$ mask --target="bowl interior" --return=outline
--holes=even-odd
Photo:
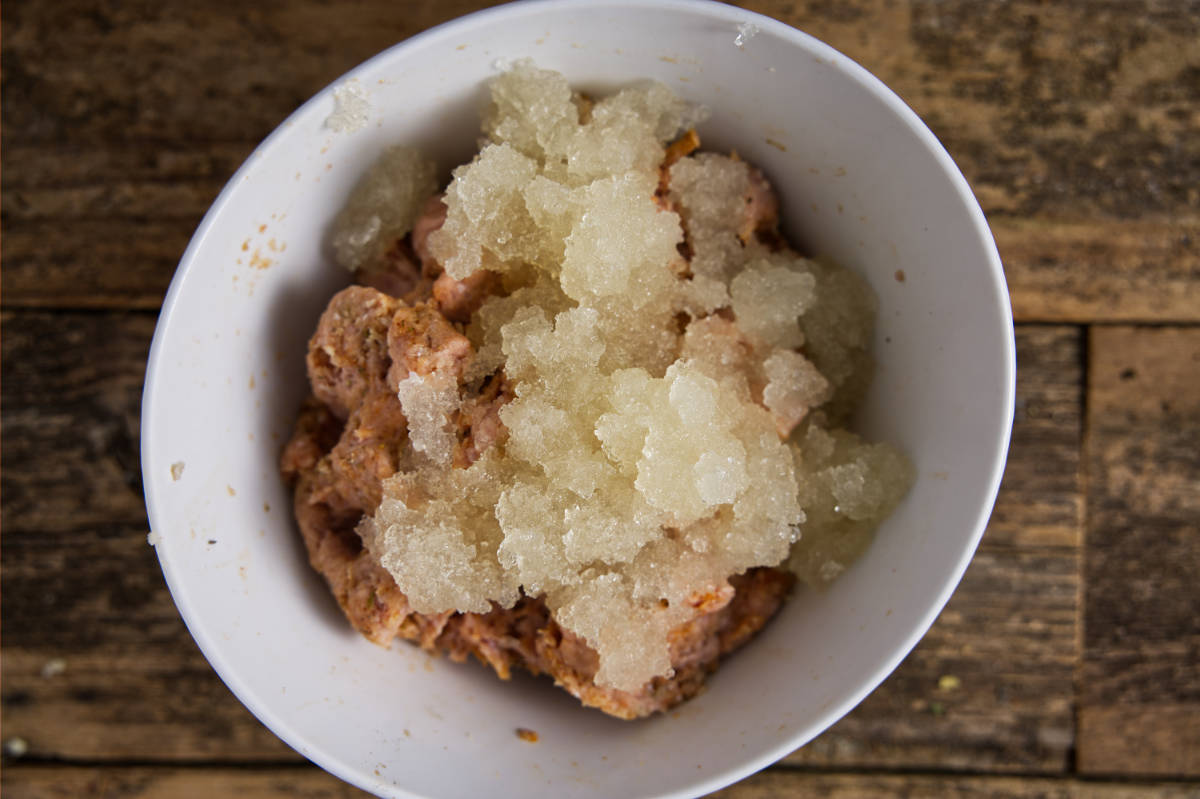
[[[330,88],[301,108],[254,153],[217,200],[185,255],[164,306],[151,355],[144,402],[143,465],[151,521],[168,584],[190,630],[224,681],[256,715],[297,750],[344,779],[384,796],[550,795],[559,797],[697,795],[742,777],[806,742],[846,712],[886,676],[924,632],[953,589],[974,550],[995,496],[1011,423],[1014,364],[1011,319],[1000,265],[986,223],[964,181],[937,142],[898,99],[843,55],[779,23],[724,5],[686,2],[537,2],[494,9],[427,32],[372,59],[334,85],[353,83],[368,97],[370,122],[355,133],[334,133],[322,125],[336,104]],[[306,388],[302,353],[326,300],[347,281],[325,250],[325,229],[362,171],[384,147],[399,141],[421,145],[447,172],[474,152],[485,81],[504,60],[527,56],[594,91],[654,77],[713,110],[701,133],[706,147],[735,150],[763,168],[781,194],[786,229],[792,238],[861,272],[879,295],[875,380],[857,424],[862,433],[898,444],[915,463],[918,481],[867,554],[826,593],[800,592],[760,637],[721,668],[705,694],[663,717],[626,724],[587,710],[546,682],[522,676],[505,685],[480,665],[451,665],[403,644],[381,650],[350,630],[319,577],[310,571],[275,464]],[[734,42],[743,21],[759,28],[740,48]],[[536,745],[517,738],[518,726],[538,732]]]

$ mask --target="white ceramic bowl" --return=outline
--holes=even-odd
[[[932,134],[891,91],[848,58],[782,23],[726,5],[676,0],[551,0],[498,7],[427,31],[371,59],[303,106],[259,147],[219,196],[186,251],[164,304],[150,359],[143,406],[142,455],[147,501],[165,579],[190,630],[219,675],[254,714],[299,752],[349,782],[383,796],[695,797],[760,769],[822,732],[881,682],[924,634],[966,569],[988,518],[1004,464],[1013,407],[1014,349],[1006,283],[988,226],[963,177]],[[780,191],[789,235],[865,274],[879,297],[875,380],[857,426],[866,435],[898,444],[914,461],[919,479],[866,555],[825,594],[800,592],[760,637],[720,668],[705,694],[664,716],[629,724],[586,709],[547,682],[521,676],[504,684],[483,667],[436,660],[405,644],[379,649],[352,632],[306,559],[275,464],[305,389],[303,352],[322,307],[348,277],[329,260],[323,234],[357,177],[385,146],[400,140],[422,146],[447,170],[473,153],[485,83],[502,60],[525,56],[565,73],[577,86],[602,90],[651,76],[713,110],[701,131],[706,147],[732,148],[764,169]],[[370,123],[356,133],[333,133],[322,125],[334,108],[333,88],[355,82],[369,102]],[[734,41],[743,22],[758,28],[740,48]],[[517,726],[538,732],[536,745],[517,738]]]

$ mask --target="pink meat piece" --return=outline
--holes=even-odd
[[[500,292],[502,286],[500,276],[488,270],[479,270],[460,280],[455,280],[445,273],[441,274],[432,284],[432,295],[434,304],[448,320],[462,324],[467,324],[486,299]]]
[[[310,341],[307,362],[309,379],[315,396],[327,405],[337,418],[345,419],[363,400],[370,391],[386,389],[385,379],[391,360],[388,347],[388,331],[400,301],[369,287],[351,286],[334,295],[319,321],[316,332]]]

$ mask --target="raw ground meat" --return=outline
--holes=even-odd
[[[621,718],[636,718],[669,708],[697,694],[722,657],[748,641],[778,610],[795,581],[789,572],[776,568],[757,568],[733,577],[718,591],[692,598],[696,615],[669,635],[673,676],[654,678],[637,693],[596,686],[597,654],[585,641],[557,625],[541,598],[524,596],[509,610],[495,605],[491,613],[415,613],[391,576],[365,547],[356,529],[364,515],[374,513],[381,500],[383,480],[412,465],[413,454],[397,387],[410,373],[452,375],[464,393],[463,406],[452,421],[455,437],[452,465],[466,467],[507,434],[497,412],[511,398],[513,388],[502,371],[467,385],[462,380],[474,351],[461,329],[487,297],[502,290],[498,278],[484,271],[460,281],[452,280],[431,257],[424,241],[445,219],[445,207],[437,196],[428,203],[412,234],[389,248],[379,262],[358,271],[358,284],[339,292],[329,304],[309,345],[308,367],[313,396],[305,403],[281,459],[281,470],[294,489],[294,511],[313,567],[325,578],[348,619],[368,639],[383,646],[400,637],[461,662],[473,655],[506,679],[515,667],[548,676],[587,705]],[[777,219],[778,203],[762,176],[754,170],[742,233],[770,235]],[[680,158],[696,146],[689,138],[673,155]]]
[[[283,473],[294,484],[294,510],[313,567],[325,577],[349,621],[368,639],[385,646],[398,636],[462,662],[472,654],[506,679],[514,667],[549,676],[584,703],[621,718],[634,718],[665,710],[698,693],[719,659],[751,638],[778,609],[793,584],[792,575],[780,569],[762,568],[731,578],[726,595],[699,598],[696,618],[671,633],[673,677],[657,677],[636,693],[598,687],[593,680],[598,664],[596,651],[554,622],[541,598],[524,597],[511,610],[498,607],[488,614],[458,613],[420,614],[413,611],[391,576],[364,547],[355,529],[365,513],[373,512],[382,495],[382,482],[407,463],[405,421],[396,393],[388,388],[398,372],[365,332],[383,329],[381,317],[394,308],[410,333],[412,318],[424,318],[435,329],[446,323],[435,319],[436,310],[399,307],[376,296],[361,306],[372,312],[338,316],[345,305],[335,297],[313,341],[314,349],[331,346],[329,342],[360,342],[357,354],[338,349],[322,358],[311,358],[315,385],[321,385],[326,403],[314,396],[305,403],[281,461]],[[496,412],[511,394],[506,380],[498,374],[484,381],[460,414],[454,463],[461,466],[473,461],[505,432]],[[462,347],[460,340],[437,332],[413,335],[414,363],[438,359],[452,369],[462,360],[444,354]],[[335,413],[355,397],[362,397],[343,420]],[[360,298],[372,289],[352,287],[342,292]],[[340,364],[341,385],[331,378],[332,364]]]

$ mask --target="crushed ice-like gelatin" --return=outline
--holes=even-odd
[[[520,61],[494,80],[483,127],[488,139],[474,161],[456,169],[445,195],[446,223],[429,238],[429,248],[453,278],[486,268],[502,274],[507,292],[487,300],[465,329],[477,351],[464,379],[477,379],[503,367],[516,396],[499,411],[509,438],[464,469],[449,469],[449,422],[459,403],[457,388],[410,376],[400,387],[413,445],[428,461],[387,481],[384,501],[362,529],[368,543],[419,612],[476,611],[513,604],[521,593],[542,597],[560,625],[585,639],[600,655],[596,684],[633,691],[670,669],[669,632],[697,615],[701,597],[725,595],[728,577],[756,566],[787,564],[811,585],[828,582],[865,549],[874,529],[908,488],[911,468],[895,450],[836,428],[867,384],[874,299],[861,279],[841,267],[805,258],[755,231],[774,226],[774,207],[762,201],[764,180],[739,159],[707,152],[683,158],[661,173],[666,145],[700,115],[663,85],[646,82],[594,101],[572,90],[563,77]],[[339,259],[352,266],[385,230],[401,230],[432,188],[420,160],[398,151],[355,193],[334,234]]]

